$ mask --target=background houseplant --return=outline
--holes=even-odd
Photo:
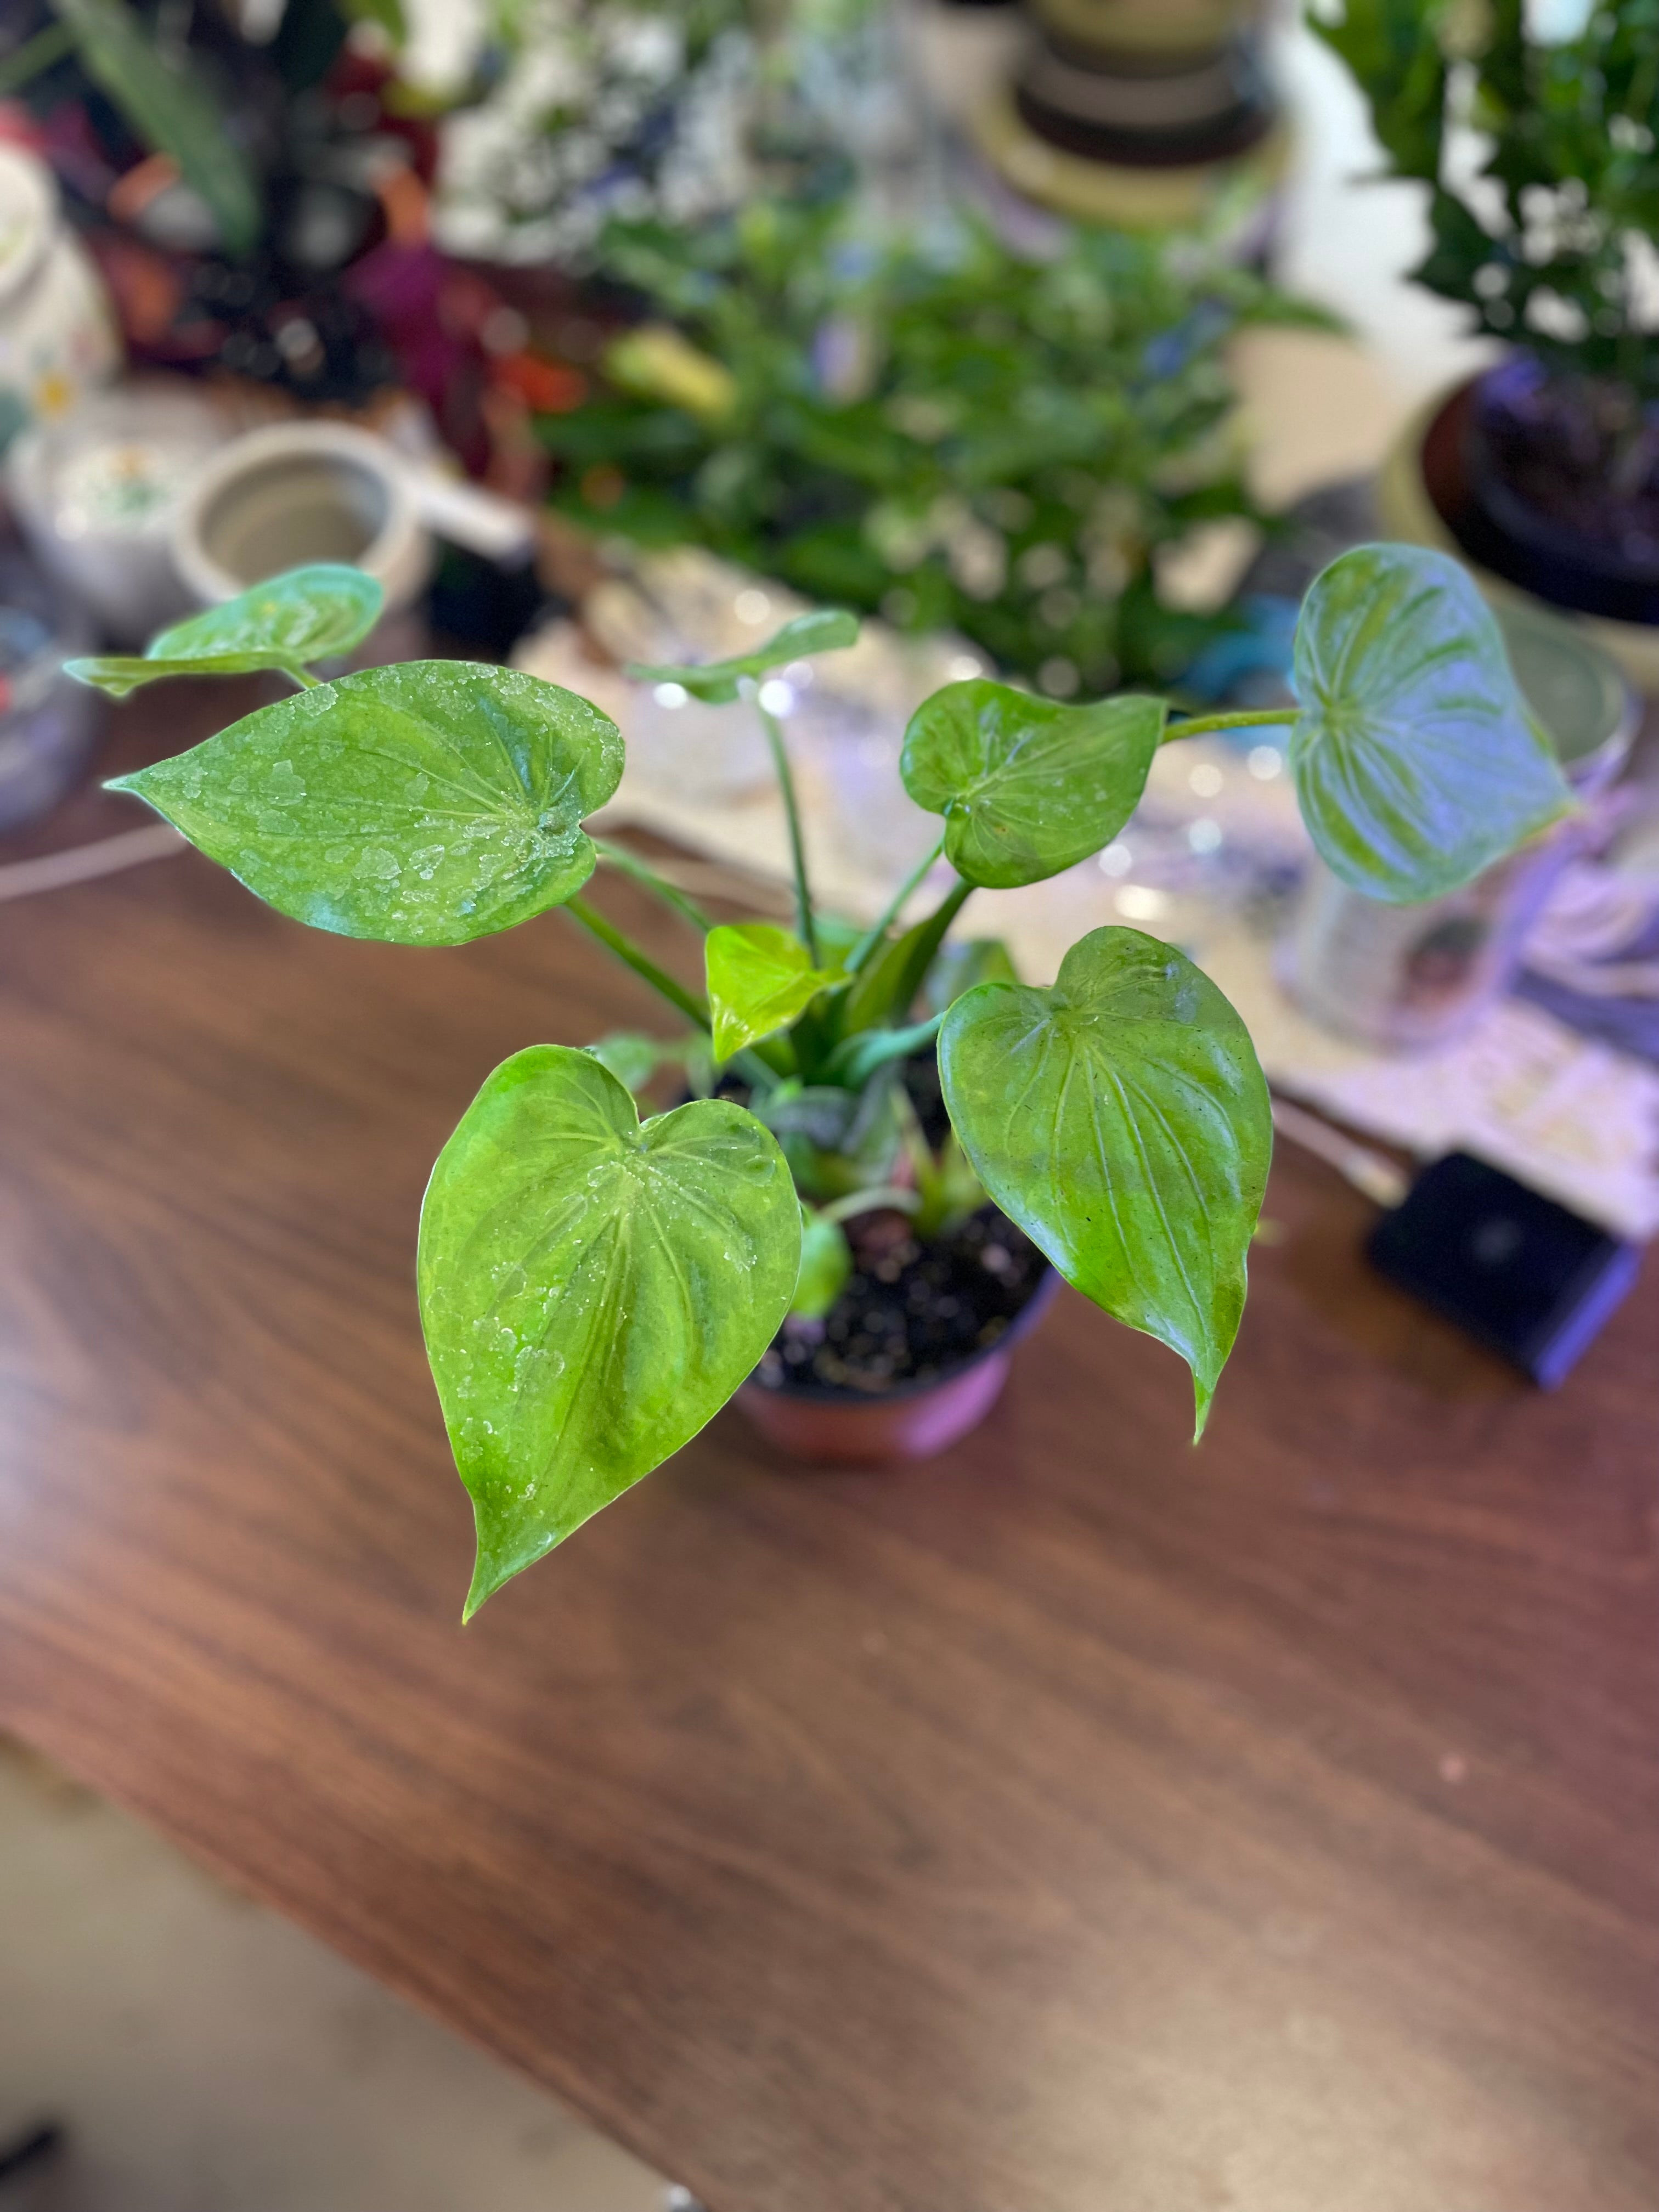
[[[1171,681],[1228,619],[1179,611],[1159,588],[1159,562],[1203,522],[1256,514],[1225,429],[1235,403],[1224,350],[1242,325],[1311,317],[1244,271],[1187,264],[1164,245],[1109,231],[1072,229],[1052,260],[1022,258],[981,225],[952,217],[899,240],[867,222],[847,185],[761,203],[693,234],[655,225],[612,226],[604,242],[605,269],[632,288],[656,319],[611,348],[606,389],[576,412],[544,418],[541,433],[568,471],[555,496],[585,525],[656,540],[689,537],[809,593],[882,612],[902,627],[955,626],[1055,696],[1103,690],[1121,679]]]
[[[856,939],[814,911],[781,732],[767,722],[794,831],[797,931],[757,924],[706,931],[706,995],[684,989],[579,896],[602,857],[654,884],[694,928],[704,920],[644,864],[592,841],[583,827],[621,775],[621,735],[587,701],[517,672],[453,662],[410,663],[317,682],[307,665],[346,653],[374,621],[377,589],[355,569],[298,570],[161,635],[144,659],[80,662],[76,672],[118,696],[158,677],[279,668],[299,689],[175,759],[119,779],[280,910],[320,928],[421,946],[465,942],[561,906],[661,992],[692,1026],[687,1044],[741,1073],[755,1109],[707,1097],[640,1122],[630,1091],[595,1053],[546,1044],[519,1052],[489,1078],[438,1160],[423,1207],[418,1274],[428,1352],[479,1537],[468,1611],[692,1437],[757,1366],[793,1303],[822,1297],[839,1224],[803,1207],[797,1184],[887,1200],[894,1154],[858,1143],[905,1058],[933,1042],[958,1155],[915,1160],[915,1202],[957,1205],[964,1168],[1086,1296],[1176,1350],[1192,1369],[1200,1428],[1237,1329],[1272,1138],[1267,1090],[1244,1027],[1220,993],[1177,950],[1126,928],[1096,929],[1071,949],[1051,989],[957,971],[933,1015],[914,1018],[950,922],[974,891],[1037,882],[1097,852],[1126,823],[1164,739],[1271,714],[1170,722],[1167,702],[1131,694],[1070,708],[984,680],[945,686],[913,718],[902,764],[911,796],[939,816],[953,886],[929,915],[902,927],[909,884]],[[1550,753],[1522,708],[1493,619],[1455,563],[1419,550],[1371,546],[1345,555],[1314,583],[1300,617],[1291,765],[1304,817],[1320,854],[1345,882],[1397,902],[1439,893],[1558,818],[1571,804]],[[732,697],[775,665],[849,641],[853,619],[831,611],[800,617],[759,653],[715,666],[650,674]],[[790,1112],[808,1099],[843,1115],[832,1129]]]
[[[1433,245],[1415,277],[1468,309],[1474,325],[1516,349],[1479,383],[1461,415],[1453,526],[1470,552],[1508,578],[1565,605],[1634,622],[1659,622],[1659,7],[1651,0],[1614,0],[1582,11],[1568,36],[1545,37],[1517,0],[1347,0],[1340,20],[1316,24],[1358,79],[1395,173],[1428,184]]]

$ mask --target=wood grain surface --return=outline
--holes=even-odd
[[[1204,1447],[1190,1449],[1185,1370],[1066,1294],[985,1430],[940,1462],[902,1474],[816,1473],[772,1462],[735,1412],[460,1630],[471,1533],[422,1357],[411,1281],[416,1211],[428,1163],[486,1071],[515,1047],[654,1018],[643,994],[557,916],[453,953],[373,947],[304,932],[194,855],[0,908],[0,1721],[731,2212],[1653,2212],[1659,2197],[1658,1282],[1653,1270],[1559,1395],[1540,1396],[1368,1274],[1357,1252],[1369,1211],[1324,1170],[1288,1153],[1275,1168],[1248,1317]],[[211,726],[227,698],[169,687],[115,718],[116,757],[167,752]],[[57,840],[129,824],[131,805],[88,798],[52,828]]]

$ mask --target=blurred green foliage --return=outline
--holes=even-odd
[[[1433,246],[1414,276],[1434,291],[1469,306],[1481,328],[1533,351],[1553,374],[1614,380],[1650,402],[1659,390],[1659,0],[1604,0],[1590,8],[1548,9],[1566,34],[1545,37],[1520,0],[1347,0],[1341,20],[1315,27],[1348,64],[1370,103],[1375,127],[1396,173],[1430,184]],[[1473,160],[1449,161],[1461,125]]]
[[[870,234],[843,187],[751,204],[733,219],[694,231],[613,225],[603,246],[605,273],[625,284],[660,325],[615,348],[607,385],[580,411],[542,422],[544,440],[565,464],[555,498],[581,523],[656,543],[692,539],[820,599],[880,612],[903,629],[953,626],[1058,696],[1177,675],[1229,617],[1179,611],[1160,597],[1156,562],[1202,522],[1255,514],[1242,474],[1224,349],[1246,323],[1322,320],[1240,269],[1188,266],[1161,244],[1109,232],[1071,232],[1056,258],[1022,259],[981,223],[951,219],[902,242]]]

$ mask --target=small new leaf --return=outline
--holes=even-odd
[[[987,888],[1011,888],[1045,879],[1101,849],[1124,826],[1139,799],[1164,727],[1167,707],[1159,700],[1127,694],[1091,705],[1064,706],[986,679],[949,684],[922,703],[908,727],[901,760],[901,774],[908,793],[921,806],[945,817],[945,855],[968,881]]]
[[[1377,900],[1402,904],[1452,890],[1571,810],[1573,799],[1548,744],[1532,721],[1513,679],[1497,622],[1463,569],[1443,553],[1401,545],[1366,545],[1343,554],[1316,578],[1304,604],[1295,638],[1295,681],[1300,703],[1288,753],[1302,812],[1318,854],[1343,882]]]
[[[842,981],[836,971],[815,968],[806,947],[793,932],[769,923],[716,926],[705,939],[707,985],[715,1057],[724,1062],[747,1046],[791,1024],[821,991]]]
[[[695,666],[629,665],[624,672],[635,680],[653,684],[674,683],[705,703],[726,704],[738,697],[743,680],[757,681],[772,669],[825,652],[847,648],[856,643],[860,624],[855,614],[842,610],[819,608],[789,619],[767,643],[749,654]]]
[[[262,670],[302,667],[346,654],[367,637],[382,611],[383,592],[379,582],[354,567],[316,563],[270,578],[230,600],[160,632],[142,657],[102,656],[67,663],[69,673],[118,699],[146,683],[180,675],[231,675]]]
[[[791,1313],[808,1321],[823,1320],[834,1306],[852,1273],[853,1259],[848,1239],[839,1222],[804,1206],[801,1257],[799,1274],[790,1308]]]
[[[970,1163],[992,1198],[1033,1238],[1068,1281],[1120,1320],[1169,1344],[1192,1368],[1199,1432],[1240,1322],[1246,1290],[1246,1255],[1261,1205],[1273,1139],[1269,1095],[1244,1024],[1217,988],[1176,949],[1133,930],[1103,927],[1069,950],[1051,989],[994,981],[975,987],[950,1007],[941,1029],[939,1058],[947,1110]]]
[[[114,781],[107,787],[135,793],[271,905],[298,921],[343,934],[419,945],[457,945],[514,925],[572,897],[591,875],[597,856],[581,822],[612,795],[622,771],[623,742],[610,719],[580,696],[518,671],[435,660],[364,671],[261,708],[183,755]]]
[[[427,1348],[459,1474],[473,1500],[478,1552],[465,1614],[538,1558],[694,1437],[757,1364],[787,1310],[800,1271],[801,1209],[775,1138],[732,1101],[701,1100],[641,1123],[628,1091],[589,1052],[545,1045],[517,1053],[489,1076],[437,1159],[422,1207],[416,1275]]]

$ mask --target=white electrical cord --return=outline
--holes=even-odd
[[[187,849],[187,841],[168,824],[154,823],[42,857],[0,866],[0,902],[45,892],[170,856]]]
[[[1334,1168],[1349,1183],[1382,1208],[1391,1209],[1401,1204],[1410,1189],[1411,1178],[1389,1158],[1348,1137],[1305,1109],[1276,1096],[1271,1103],[1274,1130]]]

